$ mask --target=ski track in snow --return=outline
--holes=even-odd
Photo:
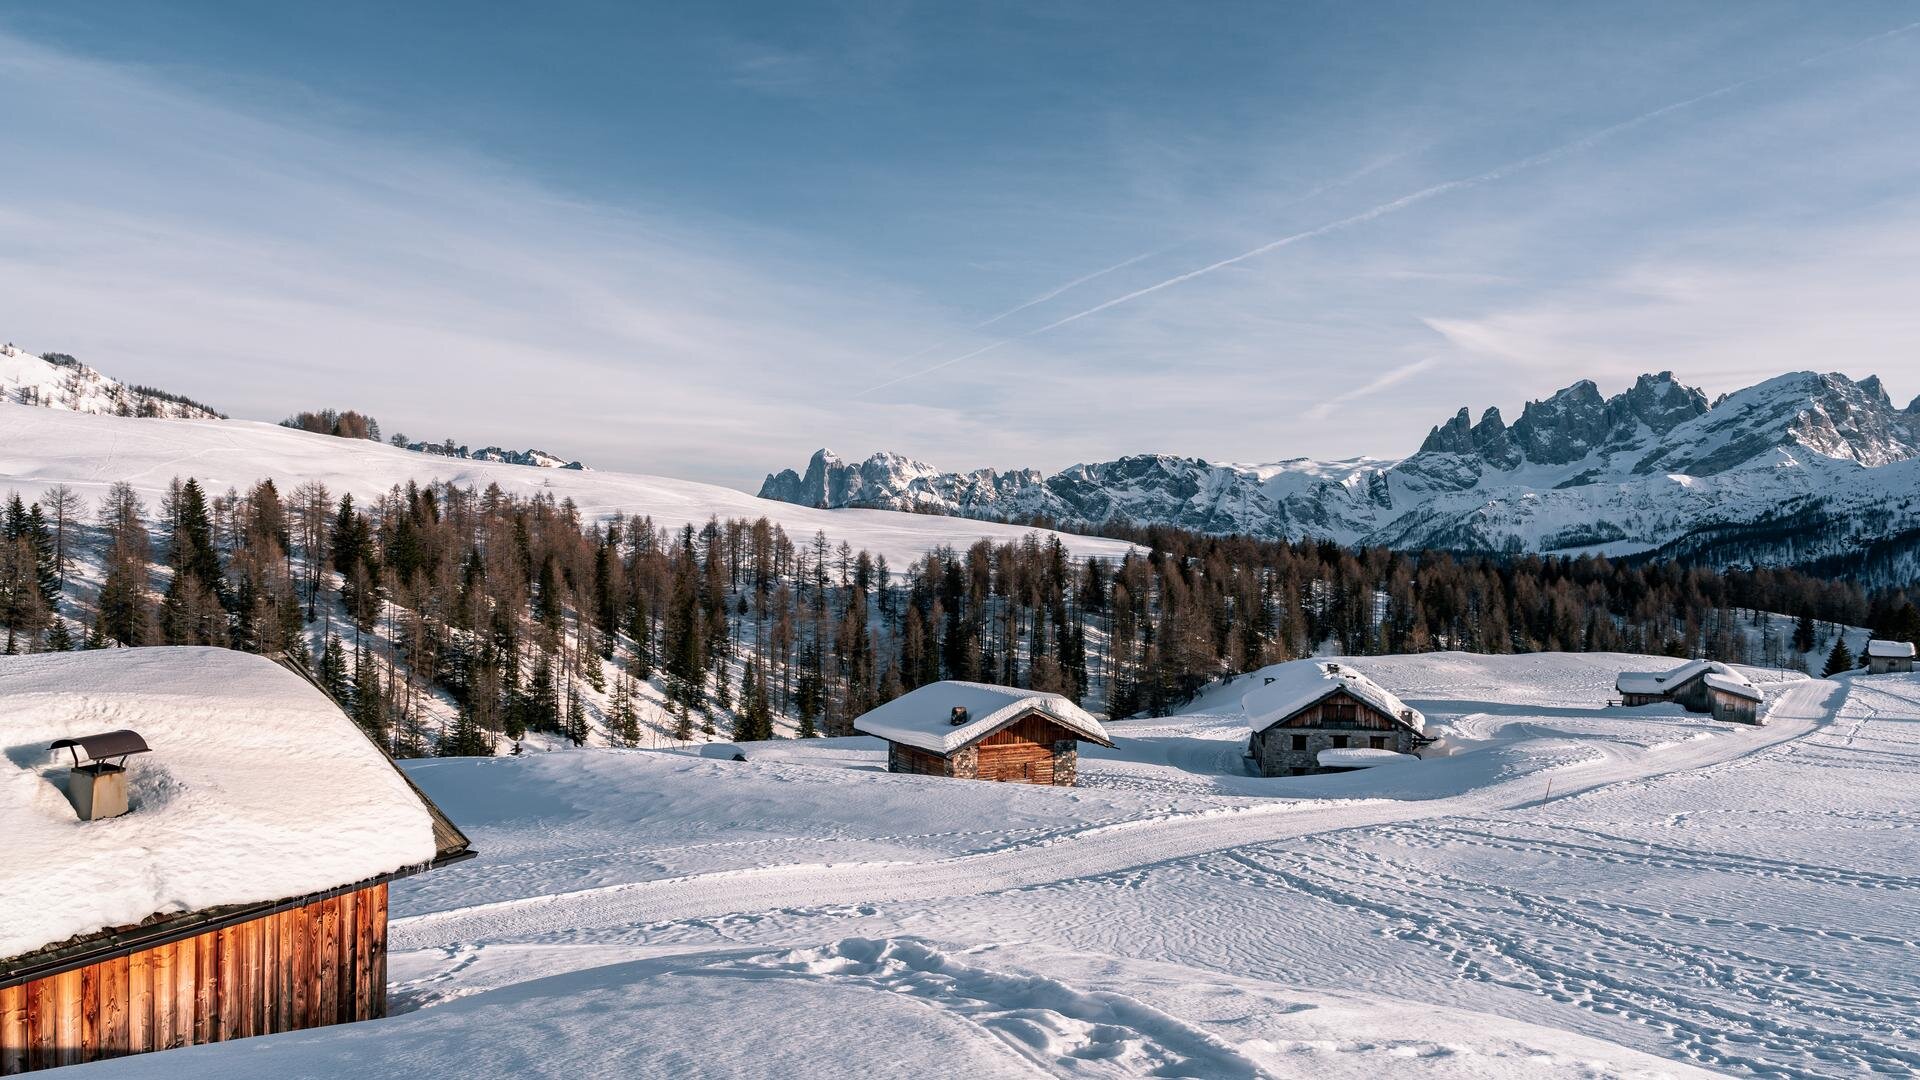
[[[1547,799],[1538,779],[1525,777],[1455,797],[1415,802],[1372,800],[1329,807],[1273,802],[1235,811],[1197,813],[1107,825],[991,851],[928,862],[787,865],[682,876],[483,904],[395,919],[389,941],[395,950],[448,948],[462,942],[550,940],[745,911],[939,899],[1012,889],[1145,867],[1225,849],[1366,826],[1517,808]],[[1806,735],[1844,689],[1831,683],[1810,681],[1781,695],[1767,727],[1633,755],[1605,746],[1600,760],[1556,781],[1560,799],[1609,784],[1636,783],[1671,772],[1713,767]]]

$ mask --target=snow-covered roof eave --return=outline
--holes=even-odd
[[[1762,700],[1762,695],[1745,676],[1720,661],[1695,659],[1663,672],[1628,671],[1620,673],[1616,679],[1615,690],[1623,694],[1670,696],[1675,690],[1697,678],[1705,678],[1710,686],[1754,700]]]
[[[1060,695],[985,684],[949,681],[922,686],[855,719],[852,728],[860,733],[923,750],[944,757],[1004,729],[1024,717],[1036,713],[1074,733],[1078,737],[1110,748],[1114,745],[1099,721]],[[956,705],[967,707],[970,715],[965,723],[952,725],[949,710]]]
[[[1280,666],[1266,683],[1247,692],[1240,701],[1251,730],[1257,734],[1342,691],[1418,734],[1424,732],[1425,716],[1345,662],[1302,660]]]
[[[1864,654],[1870,658],[1891,659],[1913,659],[1916,654],[1915,645],[1911,642],[1880,639],[1873,639],[1868,642]]]
[[[1765,700],[1762,692],[1742,678],[1714,673],[1709,673],[1703,677],[1708,686],[1714,689],[1756,702]]]

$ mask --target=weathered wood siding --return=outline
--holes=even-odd
[[[0,1073],[5,1075],[150,1051],[375,1018],[385,1014],[387,885],[383,883],[21,985],[0,989]]]
[[[1714,718],[1721,721],[1754,724],[1762,723],[1759,712],[1760,704],[1751,699],[1714,688],[1709,688],[1710,711]]]
[[[1030,714],[970,745],[963,747],[946,757],[897,743],[889,743],[889,771],[991,781],[1072,786],[1077,779],[1077,738],[1073,732],[1039,714]]]
[[[950,760],[933,753],[899,743],[889,743],[889,772],[943,776],[953,775]]]
[[[1416,748],[1416,736],[1406,726],[1342,690],[1251,737],[1250,749],[1263,776],[1309,775],[1327,771],[1318,764],[1319,751],[1336,748],[1376,748],[1411,754]]]

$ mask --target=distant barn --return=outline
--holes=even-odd
[[[0,865],[0,1073],[10,1074],[158,1050],[385,1016],[388,882],[471,855],[467,839],[335,705],[300,677],[258,656],[218,649],[145,648],[0,658],[0,729],[10,753],[0,761],[0,813],[7,839]]]
[[[1913,671],[1916,652],[1915,646],[1912,642],[1875,639],[1869,641],[1863,653],[1863,663],[1870,674],[1909,673]]]
[[[1099,721],[1061,695],[978,683],[947,681],[922,686],[855,719],[853,729],[888,742],[890,772],[1069,787],[1077,782],[1077,742],[1086,740],[1109,748],[1113,745]]]
[[[1241,699],[1251,730],[1249,752],[1263,776],[1295,776],[1368,767],[1384,760],[1378,754],[1358,755],[1328,754],[1323,752],[1361,749],[1409,756],[1429,741],[1424,735],[1425,717],[1347,663],[1305,660],[1277,667]]]
[[[1691,661],[1664,672],[1622,672],[1615,682],[1623,706],[1638,706],[1669,702],[1678,704],[1689,711],[1708,714],[1721,721],[1757,724],[1763,720],[1760,710],[1764,695],[1745,677],[1724,663],[1701,659]]]

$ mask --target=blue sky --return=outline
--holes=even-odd
[[[1797,367],[1883,375],[1895,396],[1920,395],[1920,11],[1907,4],[1397,4],[643,5],[67,3],[0,13],[0,339],[76,354],[113,374],[209,399],[238,416],[271,419],[303,406],[361,407],[413,436],[541,446],[595,463],[748,486],[824,444],[851,455],[892,448],[953,468],[1062,465],[1148,449],[1239,461],[1402,454],[1459,405],[1517,407],[1581,377],[1614,392],[1640,372],[1667,369],[1715,394]]]

